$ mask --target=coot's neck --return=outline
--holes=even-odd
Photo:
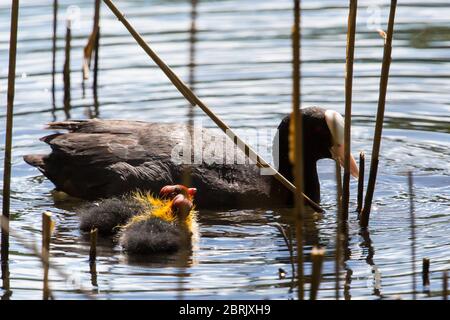
[[[311,198],[314,202],[319,203],[320,201],[320,183],[317,170],[317,160],[309,157],[305,153],[304,166],[304,174],[303,178],[304,184],[304,194]],[[291,182],[294,183],[293,171],[293,167],[288,159],[283,159],[282,162],[280,158],[279,168],[279,172]],[[293,200],[292,192],[283,186],[280,187],[285,189],[277,191],[281,194],[287,192],[288,203],[291,204]]]
[[[278,131],[275,139],[273,148],[275,164],[278,164],[278,171],[291,182],[294,183],[293,171],[293,167],[289,159],[289,144],[288,140],[289,132],[289,126],[290,118],[285,117],[278,128]],[[314,201],[317,203],[320,202],[320,184],[317,171],[317,161],[319,160],[310,143],[305,143],[303,148],[304,166],[304,193]],[[278,181],[274,181],[272,185],[272,194],[279,199],[282,203],[291,204],[293,203],[293,199],[292,192],[283,186]]]

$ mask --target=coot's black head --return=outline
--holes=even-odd
[[[320,185],[317,172],[316,163],[319,159],[334,158],[338,158],[342,166],[344,159],[344,123],[341,115],[332,110],[327,110],[317,107],[301,108],[302,123],[304,174],[304,189],[306,195],[316,202],[320,202]],[[274,139],[273,152],[274,161],[280,173],[293,183],[293,169],[292,164],[289,158],[289,149],[290,115],[284,118],[279,125],[277,134]],[[358,168],[353,157],[351,155],[351,175],[358,177]]]

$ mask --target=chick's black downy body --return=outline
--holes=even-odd
[[[80,208],[80,229],[86,232],[95,228],[104,236],[118,234],[116,238],[124,251],[130,254],[143,254],[173,252],[190,245],[192,236],[196,229],[195,213],[191,200],[194,196],[187,193],[192,190],[182,186],[184,190],[176,186],[165,186],[161,192],[169,193],[169,199],[158,199],[149,194],[139,193],[133,194],[127,197],[105,199]],[[180,193],[186,190],[185,194]]]

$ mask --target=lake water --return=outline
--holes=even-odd
[[[99,241],[95,284],[88,263],[89,239],[79,232],[78,202],[57,199],[52,196],[53,185],[36,170],[22,161],[24,154],[48,152],[49,148],[37,139],[49,133],[43,129],[46,122],[64,119],[62,69],[64,61],[65,18],[68,14],[73,18],[72,93],[70,116],[75,119],[90,117],[132,119],[160,122],[186,122],[189,114],[189,105],[150,60],[106,6],[102,6],[98,107],[96,111],[90,79],[83,94],[81,77],[82,51],[92,26],[93,4],[88,0],[59,1],[58,41],[55,110],[52,105],[52,0],[21,1],[19,28],[12,170],[11,229],[23,239],[11,238],[9,270],[12,292],[0,291],[5,299],[42,299],[42,263],[26,247],[35,243],[40,244],[41,213],[50,210],[56,223],[51,245],[51,262],[68,274],[68,278],[50,269],[50,286],[56,299],[87,298],[77,289],[82,288],[99,299],[292,299],[297,297],[296,289],[292,290],[289,254],[280,233],[273,223],[289,224],[290,210],[199,211],[201,238],[193,251],[132,262],[108,238]],[[416,200],[416,258],[417,298],[440,300],[443,270],[450,269],[450,30],[450,3],[446,0],[400,0],[397,13],[379,171],[369,232],[361,232],[356,215],[356,182],[352,181],[348,240],[340,276],[342,299],[412,298],[412,268],[407,171],[413,171]],[[135,27],[182,79],[192,83],[198,96],[232,127],[250,139],[260,130],[274,129],[291,108],[291,47],[292,1],[245,0],[199,1],[196,20],[195,67],[189,70],[191,7],[190,1],[120,0],[116,3]],[[344,75],[347,14],[347,0],[306,1],[302,2],[302,99],[304,107],[314,104],[344,112]],[[363,149],[369,160],[377,104],[383,41],[375,30],[386,26],[389,0],[359,1],[354,73],[352,148],[355,156]],[[310,251],[318,243],[327,249],[319,298],[334,299],[335,198],[334,162],[327,160],[319,164],[324,215],[308,217],[305,247],[305,275],[311,272]],[[10,1],[0,0],[0,106],[6,106]],[[421,261],[425,256],[431,259],[430,293],[423,292],[421,280]],[[3,164],[5,110],[0,109],[0,159]],[[197,108],[194,118],[210,128],[215,125]],[[286,269],[286,279],[279,279],[278,268]]]

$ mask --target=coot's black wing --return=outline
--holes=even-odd
[[[67,129],[69,133],[56,133],[40,139],[50,145],[52,152],[48,155],[33,155],[25,156],[25,161],[35,166],[54,183],[57,189],[64,191],[73,196],[89,199],[103,198],[122,194],[138,188],[153,190],[158,190],[164,185],[174,183],[170,168],[167,164],[169,141],[166,137],[167,126],[157,124],[151,125],[147,123],[132,121],[115,121],[89,120],[87,121],[72,121],[51,123],[48,129]]]
[[[33,155],[25,156],[25,161],[36,167],[55,184],[56,188],[73,196],[89,199],[103,198],[120,195],[136,189],[158,192],[166,184],[182,183],[184,170],[189,168],[192,178],[191,185],[198,188],[196,202],[199,207],[226,207],[259,206],[275,201],[270,195],[273,178],[261,175],[255,164],[226,164],[226,160],[236,156],[246,158],[232,144],[226,143],[227,137],[221,132],[209,130],[202,130],[196,136],[193,128],[175,124],[164,124],[119,120],[86,120],[50,123],[49,129],[66,129],[69,133],[57,133],[41,139],[51,146],[52,152],[48,155]],[[197,155],[191,157],[192,164],[182,166],[180,152],[188,146],[192,147],[191,151]]]

